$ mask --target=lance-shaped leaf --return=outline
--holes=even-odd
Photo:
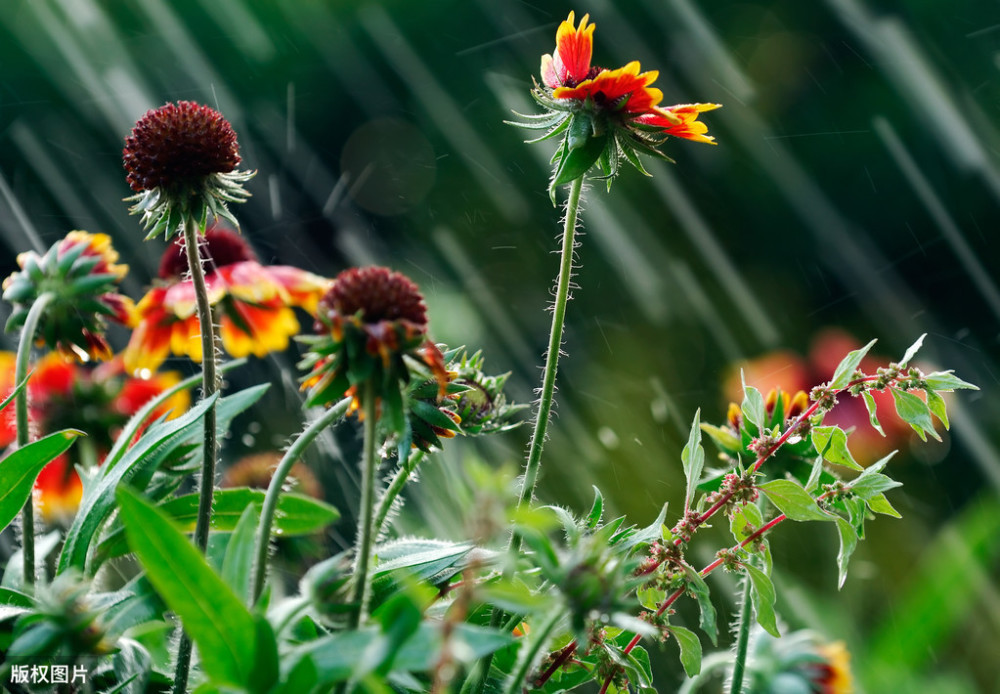
[[[908,348],[899,363],[900,366],[905,368],[909,364],[910,360],[914,357],[922,346],[924,338],[926,337],[926,333],[924,333]]]
[[[836,521],[840,539],[840,547],[837,559],[838,569],[838,589],[842,588],[847,576],[849,560],[857,545],[858,539],[858,535],[852,524],[837,515]]]
[[[3,481],[0,485],[0,529],[5,528],[17,515],[31,496],[34,483],[41,470],[56,457],[66,451],[73,442],[82,432],[74,430],[64,430],[47,436],[13,452],[0,461],[0,477]]]
[[[692,631],[682,627],[676,626],[670,626],[669,631],[674,638],[678,645],[680,650],[680,660],[688,677],[693,677],[701,672],[702,654],[702,648],[699,637]]]
[[[262,668],[257,658],[273,652],[273,644],[262,643],[262,648],[257,648],[259,628],[253,616],[219,576],[210,568],[201,554],[166,516],[123,485],[116,494],[130,546],[141,562],[150,581],[168,605],[180,618],[186,631],[198,647],[204,672],[215,682],[244,687],[254,691],[266,691],[273,682],[254,678],[270,668]]]
[[[864,470],[854,459],[847,446],[847,433],[838,426],[820,426],[814,428],[812,432],[812,440],[816,449],[824,459],[834,464],[840,465],[856,471]]]
[[[929,434],[937,440],[941,440],[934,428],[930,410],[925,402],[914,394],[895,388],[891,388],[895,403],[897,414],[914,429],[923,441],[926,441],[926,435]]]
[[[836,391],[845,387],[853,380],[854,375],[863,359],[871,348],[876,342],[876,340],[872,340],[865,346],[849,353],[840,363],[836,369],[832,378],[828,387]]]
[[[789,480],[782,479],[769,482],[759,485],[760,489],[776,507],[790,519],[798,521],[810,521],[814,520],[827,521],[833,521],[835,516],[821,510],[814,499],[798,484]]]
[[[704,466],[704,450],[701,444],[700,409],[696,411],[689,435],[688,441],[682,451],[682,464],[687,483],[685,499],[685,509],[689,509]]]
[[[703,578],[694,568],[684,563],[685,575],[687,579],[687,589],[694,594],[699,606],[700,614],[700,627],[709,637],[713,644],[716,645],[718,633],[716,611],[712,602],[709,589]]]
[[[765,572],[749,563],[744,563],[743,566],[751,583],[751,598],[757,621],[763,629],[776,638],[780,637],[780,633],[777,627],[774,605],[776,600],[776,594],[772,581]]]

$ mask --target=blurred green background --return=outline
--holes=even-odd
[[[258,169],[251,201],[235,212],[265,261],[296,265],[330,277],[351,264],[383,263],[410,275],[426,293],[436,340],[484,348],[491,371],[512,371],[511,395],[531,400],[547,336],[560,214],[545,194],[551,145],[521,145],[531,134],[503,124],[512,111],[533,112],[528,93],[542,53],[553,51],[555,28],[571,9],[597,23],[594,63],[614,68],[634,59],[659,72],[666,103],[720,102],[725,108],[703,116],[718,147],[676,140],[666,146],[677,165],[650,164],[651,179],[625,170],[610,195],[598,184],[586,194],[578,287],[570,306],[557,416],[543,467],[543,498],[584,510],[597,483],[617,510],[644,524],[684,489],[678,456],[696,407],[709,422],[723,420],[731,375],[746,366],[766,389],[776,378],[811,386],[849,349],[878,337],[877,354],[896,359],[919,334],[928,333],[921,364],[951,368],[983,389],[951,398],[953,428],[940,444],[914,446],[911,436],[897,430],[892,474],[907,485],[891,495],[905,520],[879,519],[857,552],[846,587],[837,593],[833,528],[782,527],[772,543],[781,572],[780,611],[791,626],[810,626],[849,643],[860,684],[869,692],[996,692],[1000,673],[1000,530],[997,375],[1000,164],[1000,13],[996,2],[829,0],[818,1],[592,0],[587,5],[506,0],[348,2],[341,0],[6,0],[0,14],[0,231],[6,276],[20,250],[45,248],[72,228],[108,232],[132,269],[126,289],[138,298],[155,272],[163,243],[147,242],[121,199],[130,193],[120,164],[123,138],[146,109],[185,98],[220,109],[238,131],[245,167]],[[294,354],[253,362],[235,380],[276,382],[262,410],[227,443],[227,458],[281,445],[300,425]],[[346,517],[334,544],[349,544],[356,493],[353,430],[332,436],[312,462]],[[461,473],[468,447],[455,446],[419,488],[400,525],[419,533]],[[525,426],[481,454],[494,461],[517,462],[528,433]],[[680,672],[668,646],[659,685],[671,692]],[[721,600],[732,593],[724,576],[714,584]]]

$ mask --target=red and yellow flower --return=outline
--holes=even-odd
[[[65,361],[51,352],[35,364],[28,383],[29,421],[33,438],[70,428],[87,432],[85,443],[94,456],[89,462],[80,455],[78,445],[56,458],[43,469],[36,480],[34,492],[43,520],[51,524],[68,524],[80,503],[83,487],[74,465],[99,463],[111,448],[128,420],[153,398],[177,384],[181,376],[171,372],[153,374],[148,380],[126,376],[120,357],[91,368]],[[2,351],[0,355],[0,391],[7,395],[14,387],[15,354]],[[182,391],[169,398],[152,416],[173,418],[189,407],[189,393]],[[0,413],[0,448],[10,446],[16,439],[16,424],[13,406]]]
[[[201,251],[210,268],[206,275],[210,303],[217,309],[223,348],[233,357],[259,356],[286,349],[290,338],[299,332],[300,327],[293,308],[297,307],[315,315],[318,300],[329,285],[328,279],[294,267],[262,265],[246,241],[234,232],[216,227],[207,230]],[[202,351],[193,281],[184,278],[188,273],[186,257],[180,244],[174,244],[164,253],[159,272],[159,282],[139,301],[137,326],[124,353],[125,368],[132,374],[155,370],[169,354],[186,355],[195,361],[201,361]]]
[[[563,145],[557,156],[552,187],[573,180],[597,162],[608,179],[617,173],[619,158],[624,157],[640,168],[634,152],[639,151],[666,158],[657,148],[670,136],[713,144],[715,139],[707,134],[707,126],[697,119],[701,113],[718,108],[720,104],[702,103],[661,107],[663,92],[651,86],[658,76],[658,71],[642,72],[638,61],[633,61],[620,68],[608,69],[591,65],[595,25],[589,23],[589,15],[584,15],[579,25],[575,25],[575,14],[571,12],[558,28],[554,53],[543,55],[540,70],[543,84],[531,92],[537,102],[549,111],[545,114],[524,117],[529,121],[517,125],[548,131],[539,141],[564,133]]]

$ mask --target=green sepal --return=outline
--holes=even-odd
[[[586,174],[597,161],[603,152],[608,140],[607,133],[599,136],[592,136],[573,150],[566,146],[566,152],[560,159],[550,185],[550,189],[569,183]]]

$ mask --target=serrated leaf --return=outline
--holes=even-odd
[[[925,391],[927,399],[926,404],[931,413],[938,418],[947,431],[950,427],[945,400],[935,391],[929,388]]]
[[[866,390],[862,392],[862,397],[868,412],[871,426],[880,434],[885,438],[886,435],[877,417],[877,407],[874,397],[871,392]]]
[[[923,343],[923,341],[927,334],[924,333],[908,348],[899,363],[900,366],[905,368],[913,357],[917,354]]]
[[[789,480],[775,480],[759,485],[760,489],[776,507],[790,519],[798,521],[831,521],[836,517],[821,510],[814,499],[798,484]]]
[[[716,611],[711,599],[709,588],[698,572],[688,565],[684,564],[684,569],[687,580],[687,589],[694,594],[699,606],[700,613],[699,626],[709,637],[713,645],[717,645],[718,633]]]
[[[63,430],[44,437],[12,452],[0,461],[0,475],[3,481],[0,485],[0,530],[7,527],[20,511],[31,496],[35,481],[42,469],[57,456],[65,452],[82,432],[74,430]]]
[[[865,346],[851,352],[841,361],[827,387],[837,391],[847,386],[853,379],[854,375],[865,356],[877,340],[872,340]]]
[[[691,630],[678,626],[670,626],[669,631],[678,644],[680,652],[680,661],[688,677],[693,677],[700,673],[702,660],[702,648],[699,637]]]
[[[169,606],[180,618],[187,632],[199,648],[202,668],[209,677],[219,682],[244,687],[250,685],[256,659],[255,647],[256,629],[254,618],[227,586],[212,570],[198,551],[165,515],[126,487],[119,487],[116,496],[130,546],[140,560],[150,581]]]
[[[946,392],[958,389],[964,389],[979,390],[978,386],[967,382],[955,376],[951,370],[940,372],[934,372],[924,377],[924,380],[931,389],[941,392]]]
[[[682,462],[687,484],[685,499],[685,509],[689,509],[704,466],[704,450],[701,444],[700,413],[700,408],[695,414],[689,434],[689,439],[682,451]]]
[[[780,638],[780,633],[777,626],[774,606],[776,599],[776,593],[772,582],[768,575],[758,568],[749,563],[744,563],[743,566],[751,583],[751,598],[758,624],[773,637]]]
[[[930,435],[940,442],[940,437],[935,430],[928,405],[922,399],[911,393],[895,388],[891,388],[895,403],[897,414],[914,429],[923,441],[926,441],[926,433]]]
[[[856,471],[864,470],[854,459],[847,446],[847,433],[838,426],[817,426],[812,431],[812,440],[816,449],[824,459],[834,464],[840,465]]]
[[[836,520],[840,541],[840,547],[837,559],[838,569],[838,589],[842,588],[847,576],[849,559],[856,547],[858,539],[857,533],[852,525],[847,521],[837,515]]]

